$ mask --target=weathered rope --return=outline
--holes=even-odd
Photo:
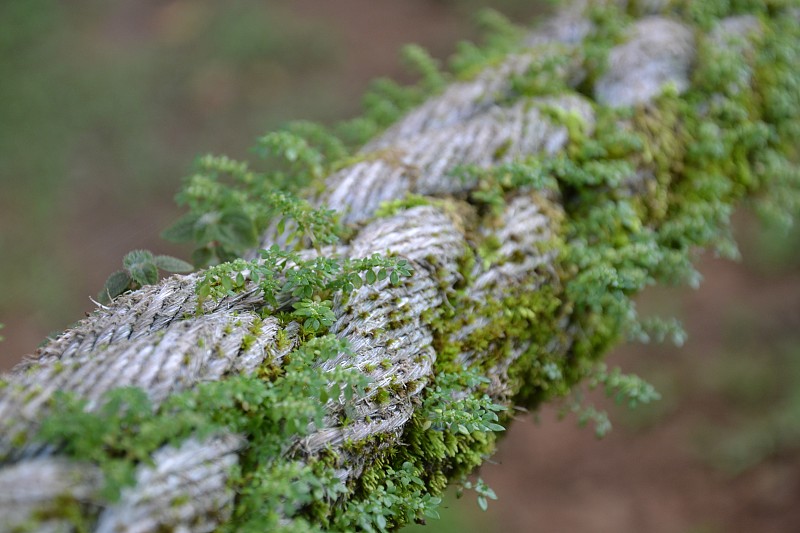
[[[336,474],[343,482],[358,477],[368,465],[369,457],[346,450],[344,445],[381,435],[383,448],[398,442],[432,374],[437,356],[430,316],[448,306],[453,287],[464,277],[458,270],[475,231],[452,211],[432,205],[402,210],[390,217],[373,218],[383,202],[402,199],[408,194],[465,196],[477,183],[453,178],[453,171],[466,164],[487,168],[528,156],[557,154],[567,147],[569,132],[542,110],[555,109],[578,116],[590,130],[596,120],[591,100],[578,96],[523,98],[510,105],[502,104],[512,89],[511,79],[529,69],[544,54],[571,53],[592,26],[572,10],[528,39],[531,51],[516,54],[470,81],[455,84],[417,108],[363,149],[359,161],[327,177],[325,192],[317,200],[339,211],[357,231],[348,244],[327,252],[354,258],[389,252],[410,261],[416,274],[398,287],[385,283],[364,287],[334,302],[336,321],[329,331],[348,341],[354,354],[345,362],[368,375],[376,387],[356,403],[350,424],[340,426],[336,416],[343,405],[330,401],[324,426],[296,443],[297,450],[308,458],[323,450],[335,450],[343,457]],[[88,400],[90,409],[110,390],[123,386],[141,387],[156,406],[174,394],[204,382],[255,371],[264,361],[278,361],[298,343],[299,325],[257,316],[265,300],[255,287],[236,296],[208,303],[198,316],[194,288],[199,275],[173,277],[116,299],[44,346],[12,374],[0,394],[0,527],[24,522],[65,494],[87,502],[103,480],[95,467],[70,462],[31,442],[57,391],[71,391]],[[226,479],[244,442],[235,435],[224,435],[162,449],[154,458],[154,465],[139,467],[136,485],[124,491],[121,501],[98,512],[97,531],[212,530],[230,516],[234,496]],[[461,295],[464,313],[508,292],[530,293],[558,283],[554,253],[545,246],[557,234],[559,199],[521,189],[510,198],[493,227],[476,229],[498,241],[498,254],[519,260],[472,266],[471,283]],[[679,91],[688,87],[695,47],[693,32],[676,21],[651,16],[634,24],[628,41],[611,50],[608,72],[595,85],[595,100],[621,106],[651,100],[669,83]],[[483,362],[484,353],[469,349],[457,355],[456,362],[465,366],[478,362],[489,364],[490,394],[501,402],[509,399],[508,368],[531,344],[510,339],[503,359]],[[570,342],[569,318],[562,319],[563,335],[545,342],[549,353],[565,354]],[[455,342],[488,325],[488,317],[480,316],[448,335]],[[578,64],[567,63],[558,74],[567,86],[575,87],[584,79]],[[375,401],[375,390],[390,384],[402,391],[383,402]],[[726,26],[731,33],[745,34],[753,25],[741,19]],[[42,522],[42,530],[64,526],[61,518]],[[342,357],[321,365],[321,373],[343,363]]]

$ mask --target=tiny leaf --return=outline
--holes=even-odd
[[[132,280],[128,272],[124,270],[113,272],[106,281],[102,290],[99,294],[98,297],[101,303],[107,303],[126,291],[129,287]]]
[[[152,262],[147,263],[139,263],[132,266],[127,270],[135,282],[142,286],[157,283],[158,279],[158,271],[156,265]]]
[[[123,262],[123,266],[129,271],[139,265],[149,263],[153,263],[155,259],[151,252],[147,250],[134,250],[125,255]]]

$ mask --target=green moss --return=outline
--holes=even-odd
[[[91,522],[88,518],[87,508],[90,507],[86,502],[82,502],[69,495],[64,495],[56,498],[46,507],[38,509],[34,512],[32,523],[26,526],[24,524],[19,527],[18,531],[35,531],[39,530],[38,523],[52,521],[63,521],[70,525],[76,533],[87,533],[93,530]]]
[[[248,351],[253,345],[257,341],[258,337],[252,334],[246,334],[242,339],[240,350],[243,351]]]

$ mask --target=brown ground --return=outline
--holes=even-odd
[[[662,401],[628,416],[621,408],[609,408],[616,428],[607,439],[598,442],[590,429],[577,429],[572,420],[557,422],[552,408],[543,411],[539,425],[526,416],[516,421],[491,464],[480,472],[499,497],[486,514],[478,512],[472,495],[446,506],[444,521],[429,521],[428,531],[613,532],[800,532],[800,459],[797,442],[784,443],[756,467],[735,476],[715,466],[713,448],[752,428],[780,399],[777,392],[800,384],[800,380],[784,382],[781,369],[760,379],[760,387],[745,401],[735,401],[736,379],[748,381],[749,372],[761,375],[765,366],[787,364],[787,357],[799,357],[800,335],[800,262],[771,273],[760,263],[733,264],[706,258],[701,267],[706,279],[699,291],[656,292],[648,297],[652,307],[683,315],[691,340],[681,349],[652,346],[620,349],[609,360],[656,383],[664,396]],[[428,45],[437,55],[445,55],[466,30],[463,17],[455,15],[449,1],[398,0],[375,3],[362,0],[294,0],[291,9],[302,16],[331,21],[345,46],[344,60],[318,90],[342,90],[353,103],[372,76],[400,73],[395,52],[402,43],[413,41]],[[147,213],[125,213],[122,219],[111,192],[100,186],[91,194],[77,193],[67,221],[54,222],[55,232],[79,246],[72,272],[81,297],[71,303],[70,316],[77,318],[91,307],[85,295],[93,294],[124,253],[138,246],[168,251],[155,236],[178,213],[165,198],[152,203]],[[67,324],[50,324],[33,310],[6,319],[3,368],[31,350],[48,331]],[[117,23],[142,19],[128,14]],[[744,254],[760,255],[759,248],[752,248]]]

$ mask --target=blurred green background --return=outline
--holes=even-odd
[[[6,323],[0,348],[0,369],[8,369],[52,331],[61,330],[93,308],[91,300],[128,250],[142,247],[187,258],[188,250],[159,240],[158,233],[180,214],[171,199],[195,156],[211,151],[245,158],[256,137],[290,119],[333,121],[355,115],[368,81],[378,75],[404,79],[398,51],[402,44],[417,41],[439,58],[447,58],[458,40],[477,38],[470,20],[477,9],[488,5],[523,23],[545,10],[543,3],[520,0],[294,0],[290,1],[223,0],[6,0],[0,3],[0,323]],[[595,442],[592,431],[575,429],[573,421],[557,422],[552,408],[540,412],[538,425],[522,414],[491,463],[480,472],[501,498],[482,514],[468,492],[462,500],[447,499],[442,521],[429,521],[428,531],[722,532],[723,531],[800,531],[800,313],[800,236],[766,230],[745,213],[736,220],[745,262],[733,265],[705,256],[700,267],[707,279],[699,291],[653,291],[642,298],[642,307],[683,317],[691,338],[685,347],[625,347],[614,354],[611,361],[656,383],[665,398],[658,404],[629,413],[609,405],[616,430],[603,442]]]

